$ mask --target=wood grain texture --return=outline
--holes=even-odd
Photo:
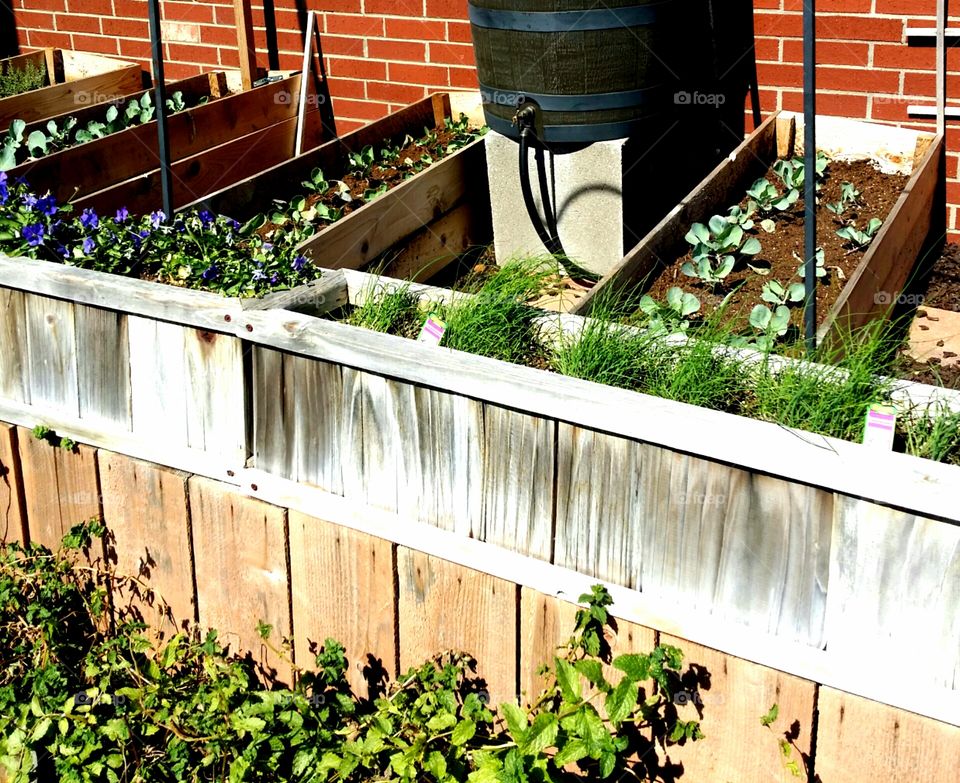
[[[389,542],[292,511],[289,519],[291,581],[294,631],[297,660],[308,669],[326,638],[332,638],[344,645],[349,663],[347,676],[355,692],[365,697],[372,693],[381,673],[393,680],[396,676],[397,651],[395,637],[396,618],[393,560],[393,545]]]
[[[578,606],[525,587],[521,589],[520,620],[520,653],[522,664],[520,675],[520,689],[528,701],[535,699],[543,686],[543,678],[536,674],[537,668],[544,663],[554,668],[554,658],[557,654],[557,647],[567,643],[574,630]],[[656,631],[625,621],[613,619],[616,629],[605,634],[612,658],[627,653],[649,653],[656,645]],[[603,671],[609,682],[617,683],[622,674],[606,664]]]
[[[188,442],[187,409],[193,390],[189,388],[184,360],[184,339],[185,328],[176,324],[128,315],[128,330],[130,365],[130,383],[133,431],[138,437],[154,439],[172,446],[185,446]]]
[[[677,709],[684,720],[700,720],[705,739],[682,746],[673,745],[666,750],[666,768],[682,765],[682,781],[786,781],[794,779],[786,769],[778,741],[795,725],[797,733],[796,744],[800,752],[809,755],[816,691],[814,683],[736,658],[662,633],[658,642],[679,647],[684,654],[683,681],[690,699],[687,705]],[[760,719],[776,703],[779,707],[779,717],[770,728],[762,727]],[[823,783],[833,783],[834,779],[823,777]],[[824,736],[822,725],[818,736]]]
[[[301,251],[320,267],[359,269],[450,210],[464,198],[480,170],[485,168],[483,142],[482,138],[438,162],[333,224],[316,233],[300,246]]]
[[[130,349],[126,315],[110,310],[75,305],[75,320],[79,407],[79,417],[92,424],[106,423],[132,430],[130,379]]]
[[[554,464],[556,436],[556,423],[549,419],[526,415],[494,405],[484,405],[483,414],[484,437],[482,490],[483,494],[483,516],[481,526],[474,532],[473,537],[545,560],[550,560],[553,533]]]
[[[50,444],[44,440],[37,440],[28,429],[18,428],[17,435],[23,484],[24,503],[31,541],[57,550],[63,536],[75,525],[100,516],[100,501],[95,449],[82,445],[71,451]]]
[[[638,443],[575,427],[561,422],[558,431],[557,510],[554,562],[558,565],[631,588],[640,588],[643,534],[646,517],[642,491],[644,446]]]
[[[0,542],[14,542],[25,543],[28,539],[28,530],[25,510],[20,460],[18,450],[16,427],[0,422]]]
[[[142,89],[141,66],[101,57],[102,62],[110,63],[115,69],[108,72],[75,79],[17,95],[0,99],[0,131],[5,131],[15,118],[31,122],[61,114],[72,105],[83,105],[102,102],[117,95],[128,95]]]
[[[25,294],[21,291],[0,287],[0,366],[0,396],[15,402],[30,403],[30,384],[26,382],[26,373],[28,364],[27,325],[25,307]]]
[[[9,176],[24,176],[38,193],[49,189],[60,200],[75,200],[154,170],[159,159],[156,120],[80,145],[74,146],[15,167]],[[287,94],[296,94],[299,90],[300,74],[249,91],[228,96],[172,114],[168,118],[168,139],[171,161],[179,161],[296,117],[296,107],[282,98]],[[174,91],[173,86],[167,86],[168,95]]]
[[[731,622],[770,632],[780,638],[801,641],[818,647],[822,644],[828,579],[833,496],[826,492],[661,449],[648,448],[642,461],[641,502],[644,517],[640,590],[714,615]]]
[[[173,175],[173,199],[176,207],[181,208],[202,198],[215,189],[242,180],[292,156],[295,136],[297,119],[293,117],[243,135],[174,162],[171,167]],[[131,213],[144,214],[161,207],[161,191],[159,169],[153,169],[148,172],[87,195],[75,201],[75,209],[93,208],[100,213],[108,212],[126,204]],[[322,126],[319,111],[311,110],[305,115],[305,137],[310,145],[318,144],[322,138]]]
[[[819,697],[819,726],[815,769],[820,780],[826,783],[860,783],[864,781],[899,780],[921,783],[955,783],[960,762],[960,727],[952,726],[838,691],[833,688],[821,687]]]
[[[271,641],[275,644],[292,633],[292,622],[289,609],[289,586],[286,557],[286,512],[282,509],[251,498],[243,497],[227,486],[194,476],[189,481],[189,497],[193,533],[195,562],[200,564],[197,574],[197,603],[200,626],[217,628],[221,638],[235,649],[252,652],[254,661],[262,668],[266,681],[272,679],[271,671],[282,681],[290,683],[290,668],[270,650],[257,633],[258,622],[272,625]]]
[[[960,616],[955,609],[960,605],[960,527],[902,512],[839,495],[835,509],[826,630],[827,651],[847,661],[857,660],[880,676],[892,666],[901,666],[905,648],[936,651],[925,659],[924,665],[911,673],[911,680],[919,686],[933,686],[960,691]]]
[[[401,673],[445,650],[465,651],[478,661],[478,674],[486,680],[491,706],[516,698],[517,599],[517,585],[399,546],[398,551],[400,667]]]
[[[71,302],[39,296],[28,296],[25,300],[26,334],[27,338],[27,376],[30,387],[30,402],[41,409],[52,409],[74,415],[79,413],[78,369],[77,364],[74,306]]]
[[[104,521],[113,536],[112,545],[117,573],[138,577],[162,599],[170,611],[161,611],[161,601],[153,601],[129,588],[114,592],[114,603],[140,613],[159,639],[193,625],[195,620],[196,604],[193,583],[194,569],[187,488],[189,474],[102,450],[98,454],[98,462]]]
[[[219,333],[187,328],[182,331],[183,340],[182,355],[187,396],[186,405],[187,445],[241,462],[246,458],[246,383],[243,365],[243,345],[237,337]]]
[[[48,262],[24,258],[10,258],[0,254],[0,279],[5,287],[31,293],[60,298],[79,304],[91,305],[119,311],[134,315],[144,315],[205,329],[222,329],[242,311],[238,299],[228,298],[211,292],[191,290]]]

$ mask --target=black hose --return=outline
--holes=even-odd
[[[530,220],[540,240],[551,255],[567,257],[559,238],[555,214],[551,207],[545,164],[542,149],[537,147],[536,158],[541,196],[546,217],[546,224],[537,211],[530,180],[528,164],[530,141],[533,134],[530,126],[524,126],[520,132],[519,155],[519,170],[521,189],[525,206]]]

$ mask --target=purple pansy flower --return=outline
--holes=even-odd
[[[23,237],[29,246],[34,247],[41,245],[44,239],[44,225],[37,223],[39,224],[28,225],[23,227],[21,232]]]
[[[198,215],[201,222],[205,227],[213,223],[215,219],[213,215],[210,211],[206,210],[201,210]]]
[[[93,251],[95,247],[95,243],[92,237],[86,237],[83,241],[82,248],[83,254],[90,255]]]
[[[291,266],[294,271],[300,272],[307,262],[306,256],[299,255],[292,261]]]
[[[202,273],[202,277],[205,281],[209,281],[213,280],[218,276],[219,272],[215,264],[209,267]]]
[[[255,282],[260,282],[267,279],[267,275],[261,269],[257,269],[253,274],[252,279]]]
[[[159,227],[166,219],[165,213],[161,210],[158,210],[150,214],[150,220],[152,225],[155,229]]]
[[[28,193],[23,196],[23,205],[29,208],[33,208],[38,204],[38,199],[34,193]]]
[[[52,195],[48,195],[37,200],[36,207],[43,215],[50,216],[56,214],[58,208],[57,207],[56,200]]]
[[[0,205],[6,204],[9,197],[9,192],[7,183],[8,177],[5,172],[0,171]]]
[[[81,224],[84,228],[95,229],[99,226],[99,219],[95,211],[91,208],[87,208],[82,212],[80,219]]]
[[[122,223],[126,221],[129,217],[129,212],[126,207],[122,207],[117,210],[115,217],[115,223]]]

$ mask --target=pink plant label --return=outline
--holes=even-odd
[[[432,313],[427,319],[418,337],[418,341],[435,345],[439,345],[442,339],[446,329],[445,323],[434,315]]]
[[[893,446],[896,424],[896,411],[894,407],[876,404],[871,406],[867,413],[864,431],[863,444],[878,449],[891,450]]]

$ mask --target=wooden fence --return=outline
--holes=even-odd
[[[83,445],[72,453],[35,439],[28,430],[0,423],[0,511],[6,540],[25,538],[53,546],[71,524],[101,513],[112,533],[118,570],[137,574],[148,563],[151,583],[167,600],[177,620],[219,627],[236,648],[250,650],[263,665],[285,670],[255,635],[258,619],[295,638],[294,661],[310,665],[310,644],[334,636],[347,646],[352,684],[363,688],[362,667],[376,663],[392,676],[444,649],[465,649],[476,656],[495,703],[537,691],[536,669],[569,634],[575,606],[567,602],[592,581],[573,572],[442,531],[417,535],[407,520],[373,508],[329,500],[306,510],[264,502],[236,486]],[[810,757],[812,773],[825,783],[872,780],[953,781],[960,758],[960,729],[717,651],[670,633],[671,624],[644,626],[620,619],[614,651],[648,651],[656,642],[680,645],[699,682],[681,715],[692,720],[700,708],[705,741],[668,750],[665,766],[681,781],[790,780],[776,740],[796,722],[798,748]],[[761,726],[758,718],[775,702],[781,707],[774,734]],[[618,591],[613,613],[629,619],[633,591]],[[916,672],[902,666],[887,677],[911,680]],[[461,564],[468,549],[484,569]],[[396,531],[409,530],[407,543],[397,543]],[[395,533],[390,537],[364,532],[361,527]],[[922,659],[905,651],[904,660]]]

